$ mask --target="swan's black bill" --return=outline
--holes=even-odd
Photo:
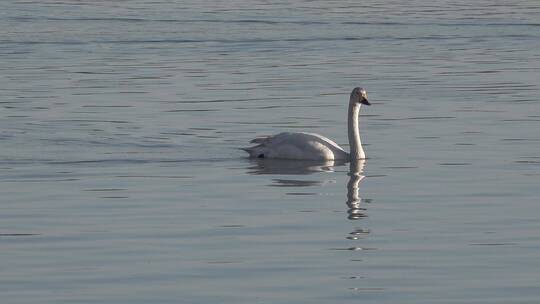
[[[364,97],[360,102],[361,104],[368,105],[368,106],[372,104],[366,99]]]

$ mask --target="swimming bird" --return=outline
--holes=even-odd
[[[366,156],[361,143],[359,125],[359,112],[362,104],[366,105],[370,105],[368,99],[366,90],[361,87],[356,87],[351,91],[348,110],[348,137],[350,148],[350,154],[333,141],[319,134],[304,132],[285,132],[270,136],[260,137],[253,139],[250,143],[256,143],[256,146],[241,149],[249,153],[249,158],[293,159],[298,160],[350,160],[365,159]]]

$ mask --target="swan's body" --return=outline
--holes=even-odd
[[[265,158],[290,159],[321,160],[348,159],[350,155],[342,148],[333,141],[319,134],[302,132],[284,132],[271,136],[262,138],[258,138],[251,141],[260,145],[245,149],[250,155],[250,157]]]
[[[348,153],[336,143],[328,138],[314,133],[298,132],[285,132],[271,136],[256,138],[250,142],[259,144],[258,145],[242,149],[250,154],[250,158],[264,158],[285,159],[308,160],[338,160],[365,159],[365,154],[360,139],[358,118],[361,104],[369,105],[367,98],[367,94],[364,89],[357,87],[352,91],[349,102],[348,121],[348,136],[351,149],[350,153]]]

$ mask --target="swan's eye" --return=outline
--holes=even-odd
[[[359,92],[359,96],[363,98],[367,99],[367,92],[364,90],[360,90]]]

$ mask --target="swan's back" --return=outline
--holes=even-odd
[[[325,137],[318,134],[305,132],[284,132],[276,135],[253,139],[251,143],[258,143],[257,146],[243,149],[248,152],[252,158],[266,158],[289,159],[322,160],[345,159],[349,159],[349,154],[333,141]]]

